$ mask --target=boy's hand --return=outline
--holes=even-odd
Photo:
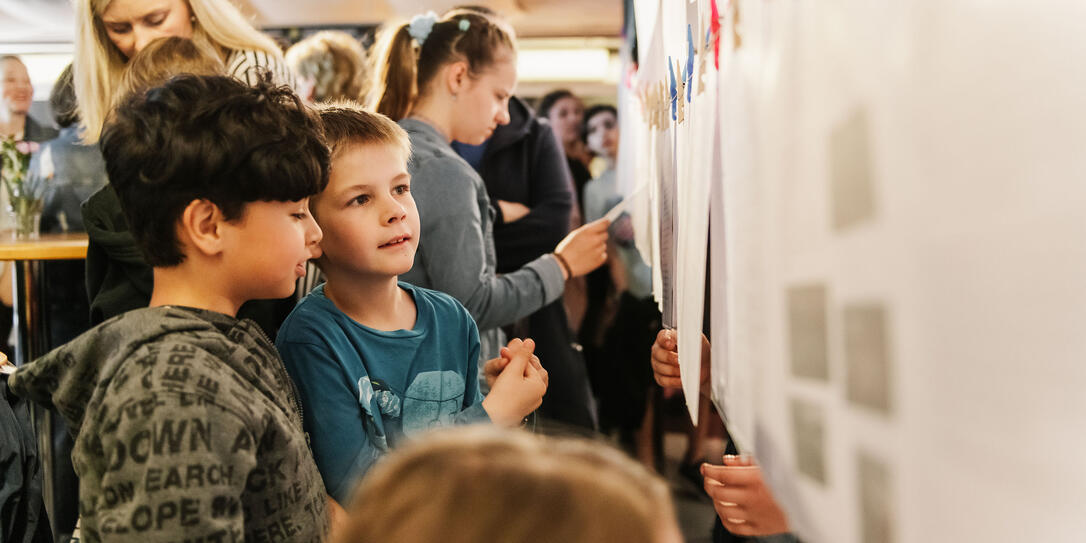
[[[659,332],[651,350],[651,363],[655,379],[659,385],[665,388],[678,389],[682,388],[675,335],[675,331],[666,329]],[[700,388],[703,395],[709,396],[711,347],[707,338],[702,334],[702,346]]]
[[[521,420],[540,406],[548,385],[548,375],[537,357],[532,354],[535,343],[529,340],[523,342],[514,339],[501,351],[508,360],[493,381],[490,392],[483,402],[484,408],[494,423],[506,426],[514,426],[520,424]],[[498,364],[487,363],[487,372]]]
[[[562,257],[569,266],[571,274],[567,279],[584,275],[596,269],[606,261],[606,244],[608,237],[607,231],[610,223],[607,219],[602,218],[575,229],[559,243],[554,252]]]
[[[492,388],[496,379],[508,364],[512,357],[512,349],[524,348],[532,355],[530,360],[537,369],[543,369],[538,357],[534,356],[534,349],[535,345],[534,340],[529,338],[524,340],[515,338],[508,343],[506,347],[501,348],[499,357],[487,361],[484,366],[484,374],[488,388]],[[549,387],[549,376],[544,369],[543,376]]]
[[[766,536],[790,531],[787,518],[775,500],[769,488],[763,480],[760,468],[747,457],[726,455],[723,467],[703,463],[700,470],[704,478],[704,488],[713,501],[713,505],[725,528],[734,534],[744,536]]]

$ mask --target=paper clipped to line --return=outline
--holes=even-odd
[[[629,206],[647,185],[647,183],[642,183],[621,201],[606,212],[603,218],[607,219],[610,223],[614,223]]]

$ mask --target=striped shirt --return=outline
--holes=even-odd
[[[225,62],[227,74],[251,86],[257,83],[264,73],[271,73],[273,82],[280,85],[286,85],[294,88],[296,81],[293,73],[280,57],[274,56],[260,50],[232,50]]]

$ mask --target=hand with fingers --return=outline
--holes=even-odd
[[[529,414],[540,406],[549,383],[549,378],[538,357],[534,355],[535,342],[530,339],[525,340],[513,339],[500,352],[500,357],[487,362],[484,367],[484,373],[491,390],[482,403],[484,409],[495,424],[507,426],[516,426]]]
[[[554,254],[563,267],[563,272],[567,279],[582,276],[596,269],[606,261],[607,256],[606,245],[608,238],[608,228],[611,224],[606,218],[602,218],[577,228],[568,234],[556,247]]]
[[[789,527],[786,515],[775,500],[768,486],[763,480],[760,468],[747,456],[726,455],[722,466],[703,464],[701,470],[704,480],[704,488],[713,501],[714,507],[724,527],[733,534],[744,536],[765,536],[789,532]]]
[[[675,330],[660,330],[651,349],[651,364],[655,379],[659,385],[667,389],[681,389],[682,385],[679,366]],[[700,382],[701,394],[708,396],[710,380],[710,345],[707,338],[702,334],[702,349]]]

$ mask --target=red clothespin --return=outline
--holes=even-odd
[[[716,0],[710,0],[710,6],[711,10],[710,17],[710,29],[712,46],[714,57],[714,66],[718,71],[720,67],[719,62],[719,51],[720,19],[721,19]]]

